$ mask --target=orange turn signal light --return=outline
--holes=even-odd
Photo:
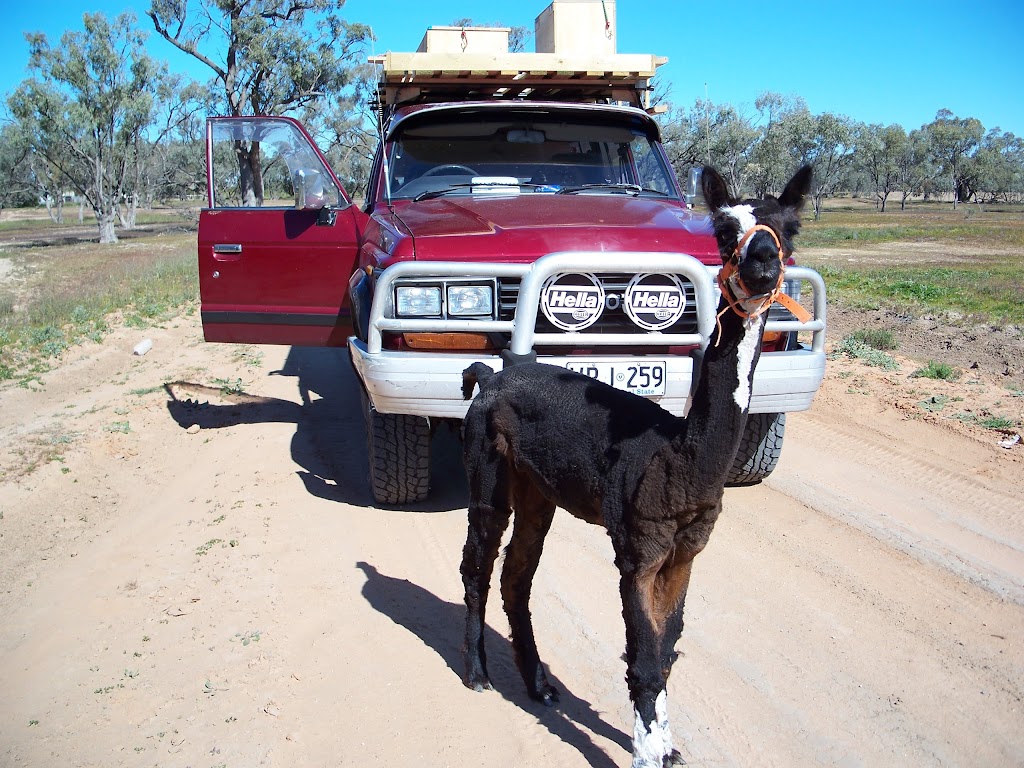
[[[486,334],[472,333],[406,333],[403,338],[407,346],[413,349],[428,350],[468,350],[477,351],[493,349],[493,345]]]

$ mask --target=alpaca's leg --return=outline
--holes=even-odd
[[[479,691],[491,688],[486,667],[486,654],[484,645],[485,611],[493,565],[498,553],[502,535],[508,523],[511,511],[509,507],[505,467],[501,466],[492,472],[483,473],[488,479],[476,486],[484,492],[475,492],[468,509],[469,526],[461,567],[467,610],[464,647],[465,676],[464,684]]]
[[[620,583],[626,632],[627,683],[635,715],[632,768],[662,768],[668,766],[685,764],[680,755],[673,747],[667,712],[666,679],[662,671],[662,636],[654,610],[658,601],[655,594],[656,573],[652,569],[640,574],[623,574]]]
[[[506,551],[501,578],[501,590],[505,610],[509,620],[516,663],[532,698],[550,706],[558,701],[558,692],[548,681],[537,651],[529,607],[532,582],[538,566],[545,537],[550,527],[555,508],[553,504],[541,495],[527,482],[520,482],[516,484],[515,501],[516,511],[512,536]]]
[[[655,584],[656,606],[655,604],[656,621],[664,627],[661,642],[661,667],[664,678],[668,680],[673,665],[678,656],[674,648],[681,635],[684,625],[683,616],[685,599],[691,572],[692,560],[669,560],[658,573]]]

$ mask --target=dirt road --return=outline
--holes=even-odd
[[[505,620],[492,594],[489,639],[494,692],[475,694],[460,685],[461,587],[457,569],[465,533],[465,486],[454,435],[436,435],[435,499],[415,510],[375,510],[367,493],[363,429],[354,380],[341,351],[237,348],[203,344],[194,317],[148,332],[154,350],[140,358],[130,352],[143,333],[120,331],[102,344],[76,349],[38,392],[9,386],[0,393],[0,578],[0,766],[493,766],[627,766],[632,719],[623,679],[623,632],[611,551],[603,531],[558,515],[533,592],[540,650],[564,696],[557,710],[528,701],[512,664]],[[783,460],[775,474],[760,486],[729,490],[712,542],[695,564],[679,661],[670,683],[669,711],[678,747],[693,766],[1004,766],[1024,764],[1024,448],[1000,449],[994,433],[957,428],[893,401],[897,386],[881,375],[836,363],[812,411],[790,417]]]

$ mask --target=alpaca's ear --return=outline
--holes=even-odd
[[[805,165],[798,170],[787,184],[778,201],[780,205],[799,211],[803,206],[810,189],[812,181],[812,169],[811,165]]]
[[[725,180],[712,166],[704,166],[702,170],[701,182],[704,200],[711,211],[715,211],[732,203]]]

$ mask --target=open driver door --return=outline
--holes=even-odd
[[[198,258],[203,330],[206,341],[317,346],[344,346],[352,332],[348,286],[358,252],[360,236],[366,216],[349,200],[323,155],[298,121],[283,117],[210,118],[207,123],[207,183],[208,205],[199,215]]]

